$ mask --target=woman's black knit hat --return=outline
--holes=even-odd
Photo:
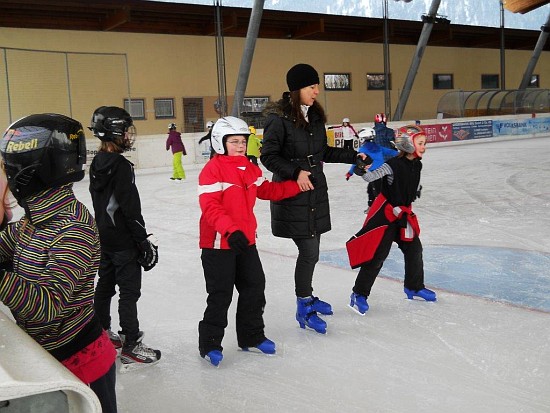
[[[313,67],[308,64],[301,63],[295,65],[287,72],[286,79],[288,87],[290,91],[294,91],[299,90],[304,87],[320,83],[319,76],[317,72]]]

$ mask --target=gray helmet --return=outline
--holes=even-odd
[[[423,135],[424,133],[423,129],[416,125],[406,125],[398,129],[397,134],[395,138],[395,145],[398,150],[405,152],[410,154],[415,153],[416,149],[414,143],[414,138],[419,135]]]
[[[239,118],[231,116],[227,116],[217,120],[212,129],[211,141],[213,150],[219,154],[227,154],[225,142],[228,136],[238,135],[242,135],[248,138],[250,134],[249,128],[246,122]]]

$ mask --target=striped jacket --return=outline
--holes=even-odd
[[[262,174],[262,170],[243,156],[236,156],[216,155],[205,165],[199,176],[199,201],[202,213],[200,220],[200,231],[199,248],[230,249],[227,240],[227,236],[237,230],[243,231],[251,245],[255,244],[257,223],[253,210],[257,198],[268,200],[279,200],[297,195],[301,191],[297,183],[291,180],[279,183],[269,182]]]
[[[0,299],[11,311],[18,325],[59,360],[63,360],[97,339],[101,333],[101,328],[93,315],[94,278],[98,268],[100,253],[99,237],[95,221],[85,206],[75,198],[71,184],[56,188],[51,188],[26,199],[28,203],[25,217],[0,232],[0,261],[13,261],[13,270],[0,274]]]

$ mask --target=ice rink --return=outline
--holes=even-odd
[[[136,172],[147,229],[160,239],[158,267],[144,274],[139,310],[141,328],[146,333],[144,342],[163,351],[159,365],[117,375],[119,412],[130,412],[370,412],[550,413],[550,137],[481,141],[456,145],[434,144],[428,147],[424,160],[422,197],[413,205],[421,225],[427,286],[438,293],[437,303],[406,299],[402,289],[402,255],[395,245],[369,297],[370,311],[362,318],[347,306],[356,273],[348,267],[344,242],[362,226],[366,204],[366,183],[356,176],[345,182],[346,165],[325,164],[329,185],[333,230],[321,237],[322,256],[314,275],[315,294],[334,305],[335,315],[325,317],[329,327],[326,335],[300,329],[295,319],[293,271],[297,249],[292,241],[271,236],[269,202],[258,200],[255,210],[259,223],[257,244],[267,278],[265,315],[266,335],[277,343],[277,355],[271,356],[252,354],[238,350],[234,329],[234,304],[230,310],[229,324],[224,340],[224,359],[218,369],[199,358],[197,326],[205,307],[206,295],[198,245],[198,222],[200,214],[197,195],[197,179],[200,169],[187,169],[187,183],[177,184],[169,180],[170,169]],[[75,185],[76,195],[91,208],[87,179]],[[112,316],[117,317],[115,301]]]

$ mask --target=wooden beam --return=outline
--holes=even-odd
[[[130,11],[126,8],[118,10],[113,14],[107,17],[103,22],[103,31],[109,31],[117,27],[130,21]]]
[[[535,9],[544,5],[550,3],[550,0],[503,0],[503,4],[506,9],[514,13],[518,13],[524,14]]]
[[[314,22],[310,22],[303,26],[300,26],[292,35],[292,39],[298,39],[303,38],[309,36],[313,34],[321,33],[325,32],[324,19],[322,18]]]
[[[224,33],[231,29],[235,29],[239,27],[238,22],[237,13],[233,12],[228,16],[222,16],[222,30]],[[212,19],[212,23],[206,26],[202,34],[210,36],[216,35],[216,25],[214,17]]]

